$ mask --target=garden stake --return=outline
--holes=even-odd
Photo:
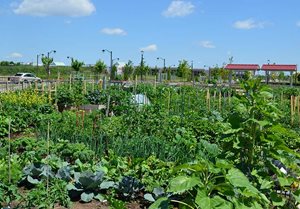
[[[219,93],[219,111],[221,114],[221,109],[222,101],[221,103],[222,95],[221,90]]]
[[[49,82],[48,89],[48,96],[50,102],[51,100],[51,82]]]
[[[82,120],[82,128],[84,131],[84,121],[85,115],[85,111],[83,111],[81,112]]]
[[[291,106],[291,124],[293,127],[294,120],[293,116],[294,116],[293,112],[294,108],[293,105],[294,107],[294,96],[291,96],[290,104]]]
[[[207,108],[209,112],[210,110],[210,92],[208,87],[207,92],[206,98]]]
[[[110,94],[108,97],[107,106],[106,112],[106,116],[107,118],[109,114],[110,102]]]
[[[8,175],[9,185],[11,185],[11,120],[9,117],[8,122],[8,136],[9,148],[8,146],[9,152],[8,167]]]
[[[47,157],[49,158],[50,154],[50,122],[48,122],[47,133],[47,155],[48,153]],[[47,185],[47,196],[49,196],[49,170],[47,170],[48,174],[47,172],[47,183],[46,181]],[[47,166],[49,166],[48,164],[48,160],[47,162]],[[48,167],[47,167],[48,169],[50,168]]]
[[[42,95],[44,95],[44,82],[42,80]]]
[[[70,74],[69,81],[69,88],[71,91],[72,87],[72,74]]]
[[[213,108],[215,108],[216,102],[216,90],[214,90],[213,99]]]

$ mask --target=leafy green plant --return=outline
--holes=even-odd
[[[71,203],[66,187],[67,183],[61,180],[55,180],[50,182],[49,189],[47,189],[47,187],[44,183],[40,183],[33,189],[28,192],[25,199],[25,208],[42,208],[40,209],[54,208],[55,204],[58,204],[65,207],[70,207]]]
[[[75,173],[75,180],[74,184],[70,183],[68,184],[67,188],[72,199],[76,199],[80,197],[80,200],[84,202],[89,202],[93,200],[94,198],[97,199],[102,199],[102,197],[100,193],[99,192],[101,188],[100,187],[101,183],[103,182],[104,172],[100,171],[93,173],[89,171],[85,171],[81,173]]]
[[[129,176],[124,176],[120,182],[119,181],[118,191],[121,197],[125,198],[123,199],[129,200],[137,198],[139,196],[140,196],[144,189],[144,185],[139,182],[139,180]]]

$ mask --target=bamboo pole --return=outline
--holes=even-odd
[[[47,131],[47,155],[48,153],[47,157],[49,158],[50,154],[50,122],[48,122]],[[47,187],[47,196],[49,196],[49,170],[47,170],[47,183],[46,181]],[[47,169],[49,169],[49,165],[47,160]]]
[[[290,103],[291,117],[291,124],[293,127],[294,121],[294,96],[291,96]]]
[[[82,120],[82,129],[84,129],[84,123],[85,115],[85,111],[83,111],[81,112]]]
[[[8,166],[8,177],[9,185],[11,185],[11,120],[9,117],[8,124],[8,139],[9,145],[8,147],[9,151]]]
[[[69,81],[69,88],[71,91],[72,87],[72,74],[70,74]]]
[[[171,95],[170,89],[168,89],[168,103],[167,104],[168,114],[170,114],[170,101],[171,97],[170,99]],[[144,98],[145,98],[145,97],[144,96]]]
[[[298,121],[300,127],[300,96],[297,96],[297,105],[298,103],[297,111]]]
[[[50,102],[51,100],[51,90],[52,86],[51,82],[49,82],[48,87],[48,96]]]
[[[219,111],[221,114],[221,110],[222,100],[221,102],[222,98],[222,94],[220,90],[219,95]]]
[[[207,108],[209,112],[210,110],[210,91],[208,87],[207,92],[206,98]]]

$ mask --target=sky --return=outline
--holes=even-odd
[[[229,58],[233,56],[233,63],[246,64],[257,64],[261,65],[268,62],[279,64],[300,64],[300,0],[294,0],[138,0],[0,0],[0,60],[7,60],[17,62],[35,62],[38,54],[46,54],[54,49],[57,53],[49,53],[55,61],[70,64],[69,56],[89,64],[95,64],[97,60],[103,60],[108,66],[110,62],[110,53],[101,51],[105,49],[111,51],[114,59],[119,58],[123,63],[132,60],[134,64],[138,65],[141,59],[141,51],[144,51],[144,60],[148,66],[162,66],[164,58],[167,66],[177,66],[179,61],[184,59],[193,64],[195,68],[219,66],[229,62]]]

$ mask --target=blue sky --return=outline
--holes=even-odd
[[[113,51],[113,57],[125,62],[132,60],[135,64],[139,63],[141,55],[140,51],[144,50],[144,57],[147,64],[151,66],[162,66],[162,61],[155,58],[160,57],[165,58],[167,66],[178,65],[178,60],[186,59],[194,62],[195,67],[219,65],[228,62],[229,57],[233,56],[234,63],[251,63],[264,64],[269,59],[271,63],[284,64],[300,64],[300,0],[294,0],[191,0],[111,0],[107,1],[103,0],[0,0],[0,60],[8,60],[24,62],[34,62],[38,53],[46,53],[54,49],[58,52],[53,55],[55,61],[70,62],[66,57],[70,56],[83,61],[87,64],[93,64],[100,59],[109,64],[109,53],[102,53],[102,49],[107,49]]]

